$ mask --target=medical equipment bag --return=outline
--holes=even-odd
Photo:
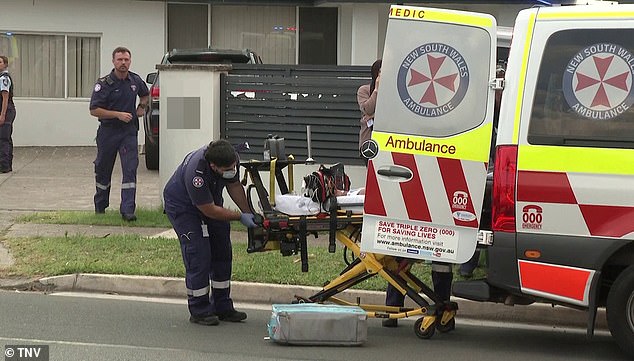
[[[360,345],[367,340],[367,314],[361,307],[355,306],[327,305],[314,303],[302,303],[298,304],[273,304],[271,318],[268,325],[269,339],[281,344],[306,345]]]

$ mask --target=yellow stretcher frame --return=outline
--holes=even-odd
[[[369,318],[394,319],[422,316],[414,323],[414,333],[422,339],[430,339],[436,331],[447,332],[455,329],[455,317],[458,307],[455,302],[443,302],[433,290],[410,272],[413,261],[405,260],[399,262],[395,256],[361,252],[360,243],[363,217],[347,211],[335,210],[334,205],[329,215],[301,216],[290,216],[274,210],[274,191],[270,197],[259,175],[260,171],[269,171],[269,189],[276,189],[276,182],[282,194],[287,194],[293,185],[287,185],[282,171],[285,167],[291,178],[293,164],[303,163],[293,159],[283,160],[274,159],[269,162],[254,161],[240,162],[246,170],[243,182],[246,186],[246,177],[250,177],[251,183],[247,189],[247,197],[252,211],[256,214],[251,197],[251,190],[256,190],[264,216],[259,221],[261,227],[249,230],[248,253],[276,250],[280,250],[283,256],[300,253],[302,260],[302,271],[308,271],[307,242],[307,235],[327,231],[330,235],[329,252],[335,253],[335,239],[354,254],[354,260],[335,278],[326,284],[320,291],[309,297],[296,296],[296,302],[314,302],[319,303],[330,302],[341,305],[358,306],[365,310]],[[335,296],[373,276],[380,276],[392,285],[400,292],[414,301],[418,307],[400,307],[361,303],[360,297],[353,303]]]

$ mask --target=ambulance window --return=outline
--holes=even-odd
[[[634,29],[574,29],[554,33],[547,41],[539,70],[528,135],[528,141],[532,144],[612,148],[634,148],[634,94],[632,90],[634,74]]]
[[[488,84],[491,77],[491,35],[486,29],[458,24],[447,24],[431,22],[422,24],[421,32],[430,36],[412,37],[404,41],[387,41],[381,78],[381,90],[377,106],[377,121],[374,125],[374,131],[436,137],[445,137],[463,133],[477,127],[484,122],[490,110],[486,107],[493,103]],[[404,21],[390,25],[390,34],[412,34],[412,25]],[[396,64],[390,68],[386,67],[385,63]]]

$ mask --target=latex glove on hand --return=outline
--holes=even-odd
[[[245,227],[250,228],[254,228],[258,226],[255,222],[255,218],[254,214],[244,212],[246,213],[241,213],[240,220],[240,221]]]

